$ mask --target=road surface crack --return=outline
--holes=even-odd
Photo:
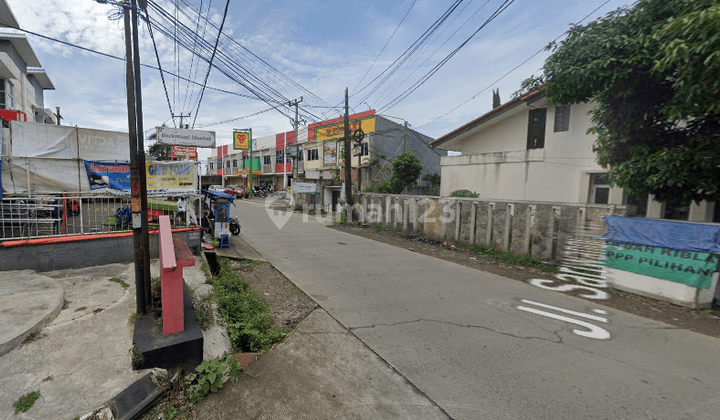
[[[445,321],[441,321],[429,319],[419,318],[420,319],[409,321],[401,321],[393,323],[385,324],[380,323],[367,326],[351,327],[347,328],[354,333],[356,330],[367,329],[372,329],[378,327],[392,327],[402,325],[418,323],[423,322],[436,323],[463,328],[479,329],[514,338],[524,340],[537,340],[546,341],[554,343],[563,344],[562,338],[558,333],[563,330],[553,331],[553,333],[557,338],[557,340],[550,339],[534,336],[523,336],[510,333],[490,328],[482,325],[462,324]]]

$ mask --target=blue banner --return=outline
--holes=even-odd
[[[609,231],[599,239],[609,241],[672,249],[681,251],[702,252],[720,254],[720,226],[705,224],[652,219],[643,219],[614,216],[604,216]]]
[[[92,190],[106,188],[121,190],[130,190],[130,163],[125,163],[94,161],[84,161],[91,191]]]

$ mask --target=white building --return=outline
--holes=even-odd
[[[705,202],[683,206],[678,203],[659,203],[648,197],[633,197],[624,193],[623,189],[609,186],[603,179],[604,169],[599,165],[593,147],[596,137],[586,132],[592,125],[588,112],[593,108],[592,102],[560,106],[548,105],[540,91],[536,91],[510,101],[432,142],[432,146],[439,149],[462,152],[460,156],[449,156],[441,158],[441,195],[446,196],[459,189],[474,191],[483,199],[515,200],[570,203],[623,204],[634,205],[634,216],[696,221],[720,221],[720,215],[714,203]]]

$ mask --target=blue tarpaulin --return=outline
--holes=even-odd
[[[720,254],[720,226],[716,225],[671,221],[667,220],[628,218],[616,216],[605,216],[604,219],[609,229],[600,239],[609,241],[667,248],[684,251],[705,252]]]

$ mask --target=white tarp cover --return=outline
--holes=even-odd
[[[130,157],[129,144],[129,138],[128,133],[83,128],[24,122],[12,121],[11,126],[11,150],[5,150],[3,154],[18,157],[66,158],[75,159],[113,161],[128,161]]]

